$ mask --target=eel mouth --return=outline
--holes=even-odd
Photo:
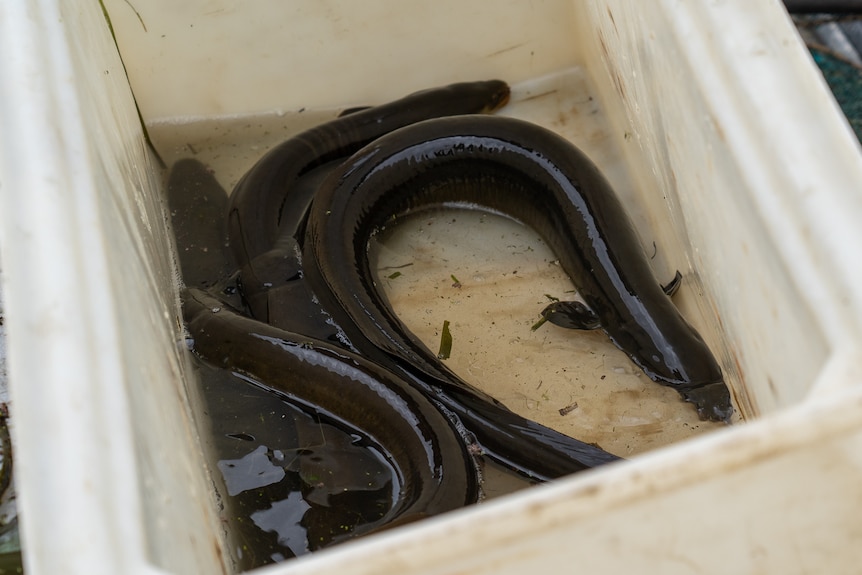
[[[711,421],[720,421],[729,424],[732,415],[734,411],[731,401],[729,391],[725,383],[720,381],[699,388],[679,391],[684,400],[694,404],[700,419]]]
[[[488,113],[493,112],[506,105],[510,101],[511,91],[509,85],[503,85],[492,97],[490,101],[483,110],[483,112]]]

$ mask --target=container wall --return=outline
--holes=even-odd
[[[383,101],[411,91],[456,81],[503,77],[511,84],[569,67],[577,60],[576,46],[571,41],[574,8],[569,0],[551,0],[529,3],[507,0],[492,5],[474,0],[446,4],[423,2],[393,3],[382,0],[324,3],[311,0],[284,2],[193,0],[177,3],[170,0],[106,1],[135,96],[146,122],[175,121],[182,118],[246,115],[277,110],[288,112],[307,107],[326,108]]]
[[[711,306],[715,324],[698,326],[710,341],[723,333],[728,344],[722,365],[746,386],[735,397],[746,416],[768,413],[803,400],[829,356],[850,347],[858,350],[860,317],[858,256],[852,246],[860,245],[859,227],[853,223],[862,215],[862,198],[857,192],[861,174],[858,147],[779,2],[726,2],[711,6],[668,1],[658,10],[644,4],[611,1],[590,3],[582,22],[591,23],[582,29],[598,86],[624,140],[624,154],[647,191],[646,206],[665,211],[673,225],[663,231],[685,247],[704,293],[697,305]]]
[[[25,550],[33,572],[221,571],[220,534],[195,434],[182,357],[171,247],[160,202],[157,167],[145,147],[128,84],[147,124],[361,104],[449,81],[500,76],[514,83],[583,65],[612,121],[626,167],[650,207],[645,215],[667,262],[682,269],[698,297],[679,301],[701,319],[697,326],[720,354],[743,412],[758,419],[607,468],[272,568],[269,573],[508,573],[581,567],[591,572],[842,572],[858,565],[856,503],[862,500],[858,446],[862,414],[858,367],[862,301],[854,289],[862,272],[852,248],[861,244],[862,201],[853,182],[862,181],[860,154],[776,0],[699,3],[637,0],[464,3],[362,3],[105,0],[124,60],[120,63],[101,14],[93,2],[40,1],[0,6],[0,41],[8,61],[0,71],[0,209],[11,384],[15,411]]]
[[[857,390],[759,421],[727,434],[714,434],[698,442],[697,451],[681,444],[596,474],[582,475],[514,497],[491,502],[474,509],[306,558],[258,571],[261,575],[329,573],[374,575],[410,572],[415,575],[454,573],[498,574],[579,572],[603,574],[635,573],[678,574],[856,572],[861,554],[854,542],[861,535],[855,507],[860,500],[859,418],[862,411],[862,397]]]
[[[0,224],[16,463],[16,475],[26,567],[32,573],[133,573],[156,567],[176,572],[223,571],[215,504],[202,466],[183,381],[184,363],[170,237],[160,198],[160,174],[145,141],[124,70],[98,2],[4,2],[0,8],[0,40],[5,61],[0,74]]]

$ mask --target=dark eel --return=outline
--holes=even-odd
[[[383,134],[422,119],[463,113],[494,110],[507,102],[509,87],[500,80],[458,84],[422,91],[381,106],[351,110],[348,115],[303,133],[268,152],[237,185],[231,198],[229,217],[230,244],[240,270],[240,289],[246,304],[255,318],[286,329],[316,336],[356,350],[355,342],[344,337],[344,330],[360,339],[359,331],[351,327],[341,330],[332,316],[349,321],[340,311],[326,308],[305,277],[307,262],[300,257],[299,249],[304,237],[305,214],[319,183],[343,157]],[[464,433],[475,433],[486,452],[499,462],[534,479],[549,480],[619,459],[597,447],[578,441],[512,413],[489,396],[463,386],[443,390],[445,383],[409,367],[367,344],[360,350],[362,354],[408,380],[441,408]]]
[[[474,389],[459,380],[405,327],[377,289],[367,255],[369,239],[396,216],[429,205],[459,204],[502,212],[532,227],[544,238],[611,340],[655,382],[675,388],[685,400],[694,403],[701,418],[728,421],[733,409],[718,364],[698,333],[685,321],[653,275],[646,256],[623,207],[607,181],[589,158],[564,138],[534,124],[509,118],[474,115],[420,122],[398,130],[371,143],[333,172],[317,193],[310,212],[305,246],[308,264],[315,264],[316,292],[331,299],[330,309],[343,309],[349,318],[338,319],[345,329],[354,324],[373,345],[439,379],[451,382],[462,394]],[[356,333],[347,333],[351,340],[359,339]]]
[[[317,416],[331,420],[351,435],[364,437],[367,448],[386,459],[396,478],[391,484],[394,505],[379,520],[357,526],[343,534],[311,519],[306,529],[322,529],[314,543],[337,542],[389,528],[476,502],[479,495],[476,461],[458,432],[433,404],[390,373],[329,344],[316,342],[304,330],[301,335],[286,332],[237,314],[230,306],[243,304],[234,294],[230,258],[226,251],[225,211],[228,197],[209,169],[196,160],[184,159],[173,165],[166,190],[184,284],[209,290],[187,289],[183,292],[183,310],[195,353],[214,367],[232,371]],[[315,455],[305,454],[295,465],[313,465]],[[295,326],[306,327],[301,318],[291,321]],[[300,189],[317,183],[300,181]],[[312,305],[308,301],[293,304]],[[291,427],[285,422],[283,432]]]
[[[474,464],[461,439],[451,428],[448,420],[424,397],[391,373],[357,355],[321,341],[285,331],[241,315],[220,300],[200,290],[187,288],[183,293],[183,314],[197,354],[214,365],[227,367],[350,429],[358,430],[394,467],[399,485],[393,485],[393,493],[397,495],[393,507],[378,521],[363,525],[348,536],[353,537],[462,507],[478,500],[478,486]]]
[[[235,262],[240,269],[240,287],[253,316],[263,321],[269,321],[269,302],[273,299],[267,293],[301,277],[301,266],[297,260],[298,248],[297,239],[301,237],[308,207],[316,186],[307,184],[297,190],[297,181],[315,171],[325,175],[328,163],[345,158],[378,137],[400,127],[430,118],[492,111],[507,103],[510,91],[507,83],[497,80],[460,83],[420,91],[383,105],[347,110],[338,118],[298,134],[270,150],[240,179],[229,199],[228,222],[229,243]]]

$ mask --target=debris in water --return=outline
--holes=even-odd
[[[558,411],[561,416],[563,416],[567,415],[573,411],[578,408],[578,404],[576,401],[564,407],[559,409]]]
[[[444,320],[441,336],[441,341],[438,353],[438,359],[447,359],[450,357],[452,345],[452,337],[449,328],[450,321]]]

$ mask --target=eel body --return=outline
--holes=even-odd
[[[290,139],[267,153],[240,181],[230,198],[228,222],[229,244],[240,271],[238,284],[252,317],[275,326],[340,344],[344,348],[356,350],[407,380],[440,407],[456,428],[480,438],[485,451],[498,461],[536,480],[549,480],[619,459],[599,448],[568,437],[510,412],[492,398],[467,387],[444,391],[440,381],[367,345],[360,349],[344,333],[358,334],[358,330],[340,325],[349,318],[325,305],[326,298],[317,293],[307,278],[307,261],[301,255],[307,210],[322,180],[346,157],[374,139],[393,130],[427,118],[493,111],[507,102],[510,88],[503,82],[494,80],[456,84],[422,91],[380,106],[351,110],[349,114]]]
[[[325,165],[348,156],[380,136],[400,127],[430,118],[492,111],[507,103],[510,91],[507,84],[499,80],[458,83],[421,91],[382,105],[351,110],[345,115],[305,131],[269,150],[240,180],[229,197],[228,216],[229,245],[234,259],[241,272],[241,289],[253,315],[263,321],[268,321],[267,292],[301,276],[301,267],[297,260],[298,240],[304,224],[308,207],[315,189],[315,178],[311,177],[311,185],[297,186],[299,180],[316,170],[325,173]]]
[[[428,206],[462,205],[504,213],[532,227],[543,237],[608,336],[655,382],[673,387],[688,401],[693,402],[702,418],[728,421],[733,409],[718,363],[697,331],[683,318],[652,273],[646,255],[619,199],[593,162],[567,140],[535,124],[497,116],[469,115],[415,123],[383,136],[353,155],[327,178],[316,195],[309,216],[305,246],[306,260],[321,284],[314,288],[332,299],[330,307],[345,310],[344,329],[354,326],[376,347],[403,359],[432,377],[451,382],[457,379],[401,322],[378,289],[368,259],[368,243],[372,236],[401,214]],[[464,394],[467,384],[458,380],[454,385]]]
[[[196,289],[183,291],[183,314],[196,353],[215,366],[223,366],[263,385],[363,436],[388,460],[395,471],[397,485],[393,485],[393,507],[378,521],[363,525],[360,532],[351,532],[351,537],[397,524],[459,508],[477,501],[479,493],[475,464],[462,439],[452,428],[448,420],[425,398],[393,374],[358,356],[329,344],[273,327],[239,314],[211,295]]]

